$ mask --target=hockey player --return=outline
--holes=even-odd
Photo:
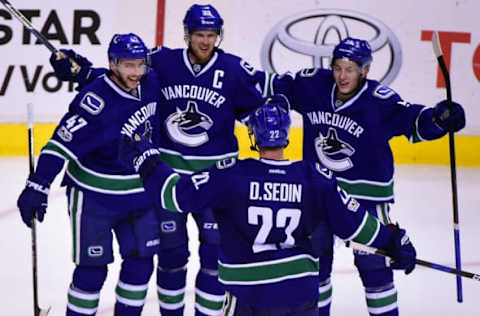
[[[331,171],[321,168],[320,164],[303,161],[293,162],[284,159],[283,149],[288,143],[290,120],[286,98],[280,95],[270,99],[250,116],[249,127],[256,141],[252,147],[260,152],[260,159],[238,160],[231,157],[220,161],[210,169],[198,172],[190,176],[179,174],[161,162],[148,143],[138,137],[136,142],[124,137],[124,149],[119,151],[127,162],[134,162],[141,175],[147,193],[164,208],[176,212],[202,212],[210,206],[219,225],[220,236],[219,277],[227,292],[227,296],[222,315],[247,315],[303,316],[318,315],[318,258],[313,250],[311,236],[314,229],[322,223],[343,239],[355,241],[386,249],[395,259],[395,267],[410,272],[414,269],[416,253],[404,230],[384,227],[374,216],[368,214],[358,202],[337,186],[337,182]]]
[[[159,110],[161,131],[160,148],[163,160],[178,172],[188,174],[209,167],[219,160],[238,156],[238,146],[234,131],[235,120],[243,120],[254,108],[263,103],[262,95],[256,90],[253,82],[255,70],[245,61],[218,48],[223,36],[223,19],[212,5],[195,5],[190,6],[183,20],[187,49],[172,49],[161,47],[152,50],[150,54],[151,66],[163,79],[162,85],[158,87],[166,101]],[[186,280],[186,268],[189,255],[186,225],[187,215],[165,212],[161,214],[161,241],[157,274],[158,293],[161,315],[183,315]],[[217,224],[209,212],[192,214],[199,229],[200,249],[200,267],[196,279],[196,299],[195,303],[196,315],[219,315],[225,293],[217,280],[218,231]],[[67,59],[58,60],[50,59],[57,73],[63,80],[77,80],[83,85],[103,70],[92,68],[90,62],[68,50],[66,54],[75,59],[82,67],[82,71],[74,77],[70,71],[71,62]]]
[[[394,201],[393,179],[394,169],[393,157],[389,142],[392,137],[404,135],[413,143],[425,140],[434,140],[451,131],[456,132],[465,126],[465,114],[461,105],[453,103],[453,110],[449,110],[446,101],[442,101],[432,108],[404,101],[396,92],[374,80],[367,79],[372,57],[370,46],[367,41],[349,37],[341,41],[334,49],[331,64],[332,70],[320,69],[302,69],[294,77],[287,75],[279,76],[256,72],[260,84],[274,90],[270,93],[284,93],[288,95],[294,109],[303,116],[303,159],[320,162],[337,176],[339,186],[356,199],[373,215],[386,225],[391,222],[389,215],[390,206]],[[387,316],[398,315],[397,292],[394,286],[392,270],[382,257],[355,252],[355,262],[365,289],[366,300],[370,316]],[[332,289],[330,279],[332,256],[324,256],[319,259],[327,263],[320,272],[320,315],[329,315]],[[325,231],[315,236],[325,240],[329,233]]]
[[[98,307],[101,288],[107,276],[107,265],[113,261],[112,245],[113,231],[118,241],[122,262],[116,293],[115,316],[140,316],[144,304],[149,280],[153,270],[153,257],[158,250],[159,240],[158,220],[151,200],[146,196],[139,177],[133,168],[127,167],[118,160],[118,143],[122,135],[142,134],[148,139],[156,131],[154,118],[158,101],[158,84],[155,74],[145,75],[148,50],[139,36],[131,34],[114,34],[108,49],[109,72],[101,76],[88,85],[76,96],[40,154],[36,171],[29,176],[26,186],[17,201],[23,221],[29,227],[35,215],[41,222],[46,212],[49,186],[67,161],[67,165],[62,185],[66,186],[68,209],[72,227],[73,260],[75,267],[69,289],[66,316],[95,315]]]

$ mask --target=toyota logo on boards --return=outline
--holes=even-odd
[[[356,37],[368,40],[371,46],[374,59],[370,72],[375,78],[379,78],[383,84],[388,85],[395,79],[399,72],[402,61],[402,51],[399,41],[393,32],[382,22],[365,14],[353,11],[336,9],[316,9],[286,17],[273,27],[265,39],[262,47],[261,58],[263,69],[268,71],[281,73],[294,68],[329,67],[331,55],[336,44],[348,36]],[[286,65],[289,61],[293,65]]]

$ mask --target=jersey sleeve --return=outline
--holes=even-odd
[[[331,171],[321,168],[317,165],[317,170],[323,178],[317,192],[321,192],[318,205],[322,205],[327,215],[327,221],[334,234],[345,240],[351,240],[359,243],[376,247],[382,247],[386,245],[391,236],[391,231],[380,223],[378,219],[368,213],[359,203],[359,202],[350,196],[342,189],[338,185],[336,180]]]
[[[382,85],[378,85],[373,92],[373,97],[377,99],[380,106],[380,111],[384,121],[384,126],[389,137],[404,135],[409,141],[413,143],[425,140],[430,140],[438,138],[446,133],[433,123],[433,109],[420,104],[413,104],[403,100],[400,96],[391,89]]]
[[[197,172],[191,175],[179,174],[162,162],[158,162],[152,175],[144,182],[144,186],[147,193],[160,207],[166,210],[183,213],[190,212],[200,212],[209,208],[213,208],[219,203],[221,203],[221,198],[227,187],[228,180],[225,177],[225,173],[220,170],[215,166],[205,170]]]
[[[235,89],[233,95],[233,103],[235,106],[235,118],[240,121],[245,122],[249,114],[262,104],[264,100],[261,93],[257,89],[255,75],[256,71],[254,67],[244,60],[234,56],[233,62],[234,64],[234,70],[236,74],[235,85]]]
[[[294,81],[294,75],[289,72],[282,74],[273,73],[259,70],[257,70],[254,75],[254,78],[257,89],[261,92],[263,97],[267,97],[271,96],[275,94],[282,94],[286,96],[291,102],[292,98],[292,89]]]
[[[75,97],[69,107],[69,111],[64,115],[55,129],[51,138],[42,150],[42,154],[54,155],[62,158],[66,160],[76,160],[80,159],[85,155],[118,136],[118,132],[114,133],[109,130],[108,120],[104,116],[104,112],[107,105],[105,100],[92,91],[83,91]]]
[[[80,90],[84,87],[91,83],[98,77],[109,72],[107,68],[97,68],[91,67],[85,74],[84,76],[78,76],[77,79],[78,84],[79,82],[79,86],[78,90]]]
[[[165,70],[161,67],[164,67],[165,63],[165,59],[168,55],[171,50],[170,48],[163,46],[157,46],[157,47],[150,49],[148,53],[148,63],[150,68],[154,71],[158,73],[161,73]]]

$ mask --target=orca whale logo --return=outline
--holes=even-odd
[[[329,169],[335,171],[343,171],[349,169],[353,167],[353,163],[349,157],[353,155],[355,151],[353,147],[339,138],[337,132],[334,128],[330,127],[325,137],[320,131],[319,133],[319,137],[315,138],[314,142],[316,151],[318,156],[321,163]],[[330,156],[338,155],[339,154],[346,156],[345,158],[335,159]]]
[[[208,142],[209,138],[206,131],[212,127],[213,123],[212,119],[207,115],[199,111],[197,103],[193,101],[188,101],[186,109],[183,111],[177,108],[177,111],[169,116],[165,122],[168,133],[171,139],[176,142],[191,147],[196,147]],[[199,127],[201,132],[186,132],[193,129],[198,130]]]

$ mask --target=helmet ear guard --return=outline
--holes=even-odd
[[[331,63],[332,68],[335,61],[337,59],[345,58],[355,62],[360,66],[362,74],[366,67],[370,65],[373,59],[370,45],[367,41],[351,37],[347,37],[334,47]]]
[[[291,121],[289,113],[290,107],[289,101],[284,95],[278,94],[267,99],[265,103],[251,114],[248,121],[249,135],[252,150],[259,151],[259,148],[283,148],[287,146],[289,142],[289,133]],[[255,141],[251,140],[254,135]]]

